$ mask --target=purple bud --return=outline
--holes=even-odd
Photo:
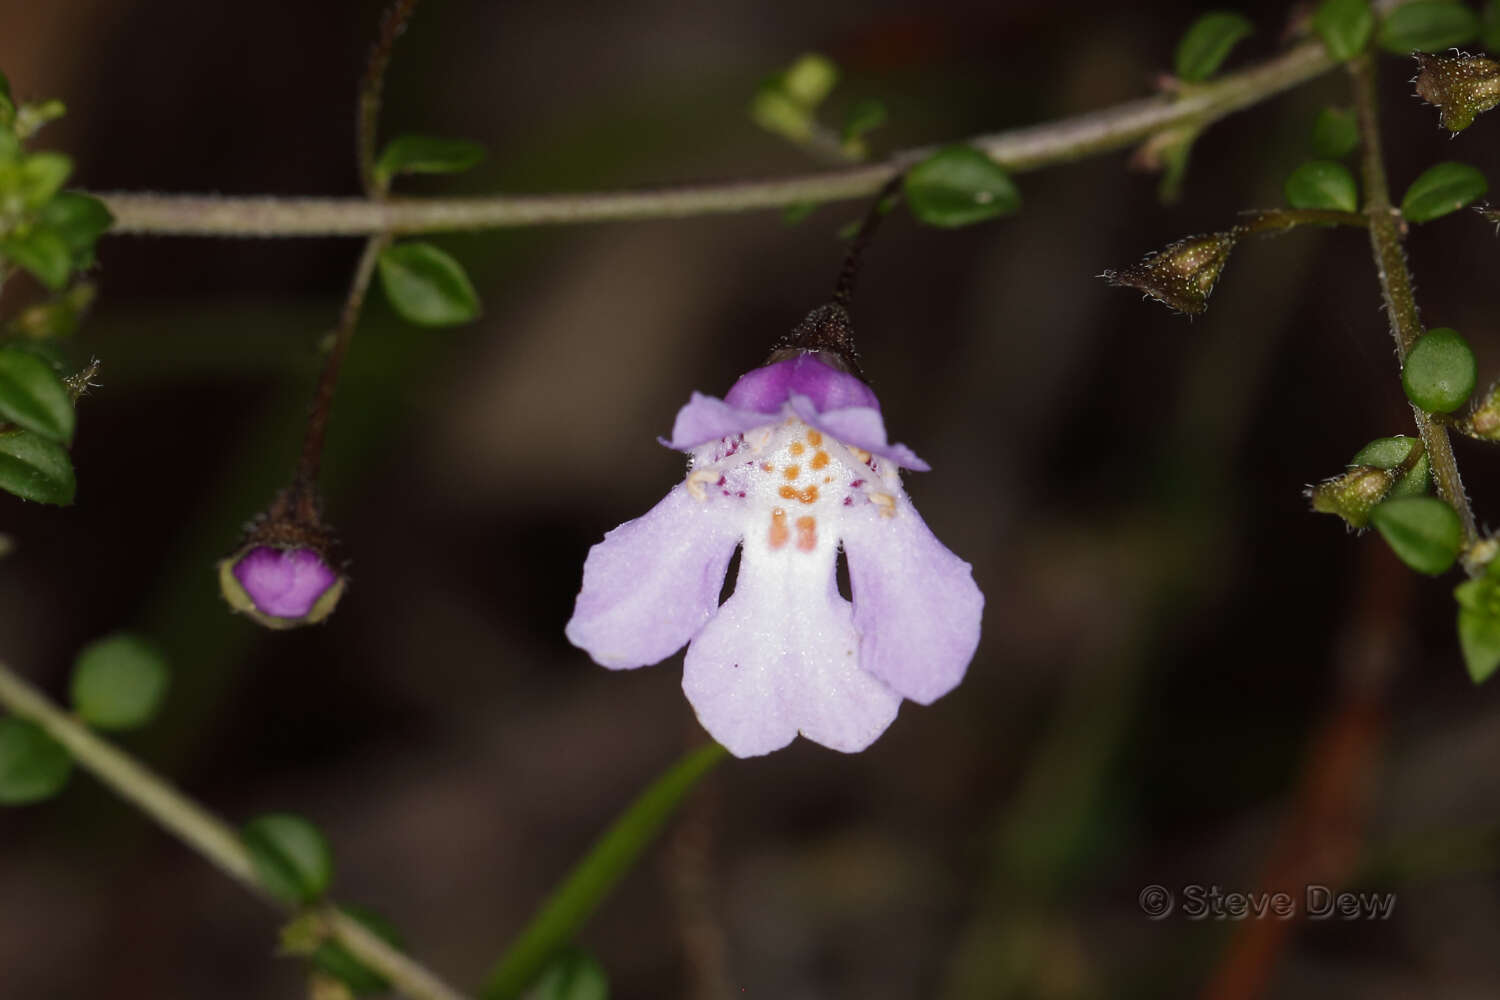
[[[295,489],[281,492],[266,513],[251,524],[240,550],[219,564],[220,589],[229,606],[268,628],[285,629],[320,622],[332,613],[347,584],[331,553],[336,543],[322,522],[316,497]]]

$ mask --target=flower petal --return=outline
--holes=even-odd
[[[887,516],[874,504],[852,509],[841,527],[854,601],[853,621],[861,636],[860,667],[906,697],[927,705],[956,686],[962,679],[978,644],[984,598],[973,580],[970,565],[957,557],[932,534],[909,501],[902,495]]]
[[[813,401],[806,396],[792,395],[789,405],[792,411],[807,424],[848,445],[858,447],[889,460],[903,467],[919,471],[928,471],[931,467],[903,444],[889,444],[880,410],[861,406],[819,412]]]
[[[616,669],[632,668],[660,662],[690,640],[715,613],[728,564],[741,535],[731,500],[711,493],[704,501],[693,498],[681,484],[643,516],[618,526],[592,547],[585,563],[583,583],[572,617],[565,629],[568,639],[603,666]]]
[[[673,449],[687,451],[711,441],[747,432],[775,422],[775,418],[763,413],[736,408],[717,398],[694,392],[689,402],[680,409],[675,420],[671,440],[661,440],[664,445]]]
[[[858,637],[852,624],[850,605],[837,594],[829,566],[827,592],[806,595],[806,588],[746,580],[756,572],[746,554],[735,593],[691,644],[685,659],[683,688],[703,727],[737,757],[761,756],[787,745],[798,734],[833,749],[854,753],[870,745],[895,720],[901,697],[858,668]]]
[[[801,354],[795,357],[757,368],[741,377],[725,395],[724,401],[733,407],[773,414],[780,412],[783,404],[795,393],[810,398],[817,410],[822,411],[858,406],[879,409],[878,399],[871,388],[857,376],[830,366],[816,354]]]

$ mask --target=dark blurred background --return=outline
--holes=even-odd
[[[870,255],[855,314],[866,363],[893,432],[933,464],[907,486],[934,532],[970,562],[988,599],[983,643],[963,686],[930,709],[911,705],[871,751],[847,757],[807,744],[719,769],[650,861],[629,876],[582,935],[624,997],[908,998],[1252,996],[1489,997],[1499,974],[1500,688],[1470,684],[1453,639],[1452,581],[1416,579],[1374,538],[1305,511],[1302,486],[1333,473],[1371,437],[1411,431],[1364,235],[1308,231],[1240,247],[1205,316],[1190,322],[1095,277],[1179,236],[1226,227],[1240,208],[1275,206],[1320,107],[1349,99],[1333,75],[1213,127],[1197,145],[1181,203],[1166,207],[1122,153],[1024,176],[1022,216],[951,233],[892,216]],[[355,556],[352,589],[326,627],[273,635],[231,615],[218,599],[211,566],[290,472],[319,354],[356,261],[357,240],[105,239],[99,305],[71,349],[103,360],[102,387],[80,407],[78,505],[64,511],[0,498],[0,528],[17,546],[0,564],[0,656],[59,696],[78,647],[122,627],[146,631],[171,653],[175,683],[163,718],[121,742],[234,823],[273,808],[309,814],[336,845],[338,898],[378,908],[402,928],[413,952],[458,983],[474,984],[546,891],[620,807],[700,733],[679,689],[680,659],[627,675],[600,670],[562,638],[588,545],[656,501],[681,475],[682,459],[654,443],[692,389],[720,393],[829,290],[843,251],[834,233],[862,208],[842,203],[789,227],[774,213],[438,238],[469,267],[486,305],[478,324],[435,332],[401,325],[377,294],[356,339],[325,458],[330,514]],[[1197,9],[1191,4],[608,2],[504,4],[459,0],[420,8],[391,65],[383,129],[473,137],[491,153],[470,175],[406,184],[408,193],[578,191],[805,171],[807,158],[751,125],[744,108],[759,79],[808,49],[826,52],[846,70],[831,111],[878,96],[893,118],[873,139],[883,151],[1051,119],[1147,94]],[[354,92],[380,4],[55,0],[0,5],[0,62],[19,97],[62,97],[71,111],[41,141],[76,158],[78,183],[97,190],[354,195]],[[59,801],[0,814],[0,995],[9,998],[298,996],[302,970],[275,957],[276,917],[81,773]],[[1413,232],[1409,248],[1427,321],[1465,332],[1487,377],[1499,370],[1492,229],[1467,212]],[[1148,921],[1136,901],[1148,883],[1247,891],[1318,884],[1398,894],[1389,921]],[[1439,159],[1464,158],[1500,179],[1492,119],[1451,141],[1409,91],[1410,63],[1386,56],[1380,66],[1393,189]],[[1458,454],[1482,519],[1500,510],[1498,456],[1460,440]],[[1276,5],[1230,67],[1274,53],[1288,12]]]

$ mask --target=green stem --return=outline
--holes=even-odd
[[[1360,213],[1329,210],[1294,209],[1270,209],[1243,213],[1239,227],[1246,235],[1274,235],[1304,225],[1334,226],[1339,225],[1367,228],[1369,224],[1367,217]]]
[[[114,233],[265,237],[400,234],[691,216],[779,208],[796,203],[841,201],[869,197],[900,171],[932,154],[935,146],[902,151],[883,162],[773,180],[694,185],[654,191],[507,196],[449,199],[331,199],[110,193],[99,195],[115,217]],[[1080,159],[1130,146],[1163,130],[1189,125],[1200,128],[1324,73],[1335,65],[1319,42],[1309,40],[1257,66],[1187,90],[1178,95],[1147,98],[1053,122],[967,139],[1006,169],[1022,171]]]
[[[1365,53],[1348,63],[1362,144],[1361,164],[1371,245],[1388,320],[1400,363],[1404,364],[1407,355],[1424,330],[1418,310],[1403,245],[1404,222],[1391,202],[1381,148],[1374,65],[1371,55]],[[1469,550],[1478,540],[1478,528],[1464,488],[1446,428],[1413,403],[1414,419],[1428,454],[1437,491],[1459,514],[1464,530],[1464,549]]]
[[[96,734],[0,662],[0,704],[18,717],[34,722],[67,749],[77,763],[146,815],[265,902],[284,909],[284,905],[261,884],[250,855],[234,828],[193,801],[154,772]],[[362,927],[359,923],[330,905],[324,914],[329,933],[362,962],[389,980],[401,994],[415,1000],[464,1000],[464,995],[443,983],[437,976]]]
[[[520,995],[544,969],[548,961],[566,945],[623,874],[632,867],[646,847],[651,844],[688,792],[726,755],[717,743],[694,749],[648,786],[591,848],[547,898],[491,971],[481,991],[482,1000],[509,1000]]]

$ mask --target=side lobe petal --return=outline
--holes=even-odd
[[[860,666],[901,695],[927,705],[960,683],[978,644],[984,598],[972,578],[971,566],[956,556],[932,534],[909,501],[901,497],[892,516],[884,516],[874,504],[857,509],[844,521],[842,537],[850,574],[854,607],[853,622],[860,635]]]
[[[569,640],[603,666],[616,669],[632,668],[660,662],[689,641],[715,613],[726,570],[740,536],[734,510],[726,499],[713,495],[697,501],[680,484],[644,516],[618,526],[590,550],[584,566],[583,584],[565,631]]]

